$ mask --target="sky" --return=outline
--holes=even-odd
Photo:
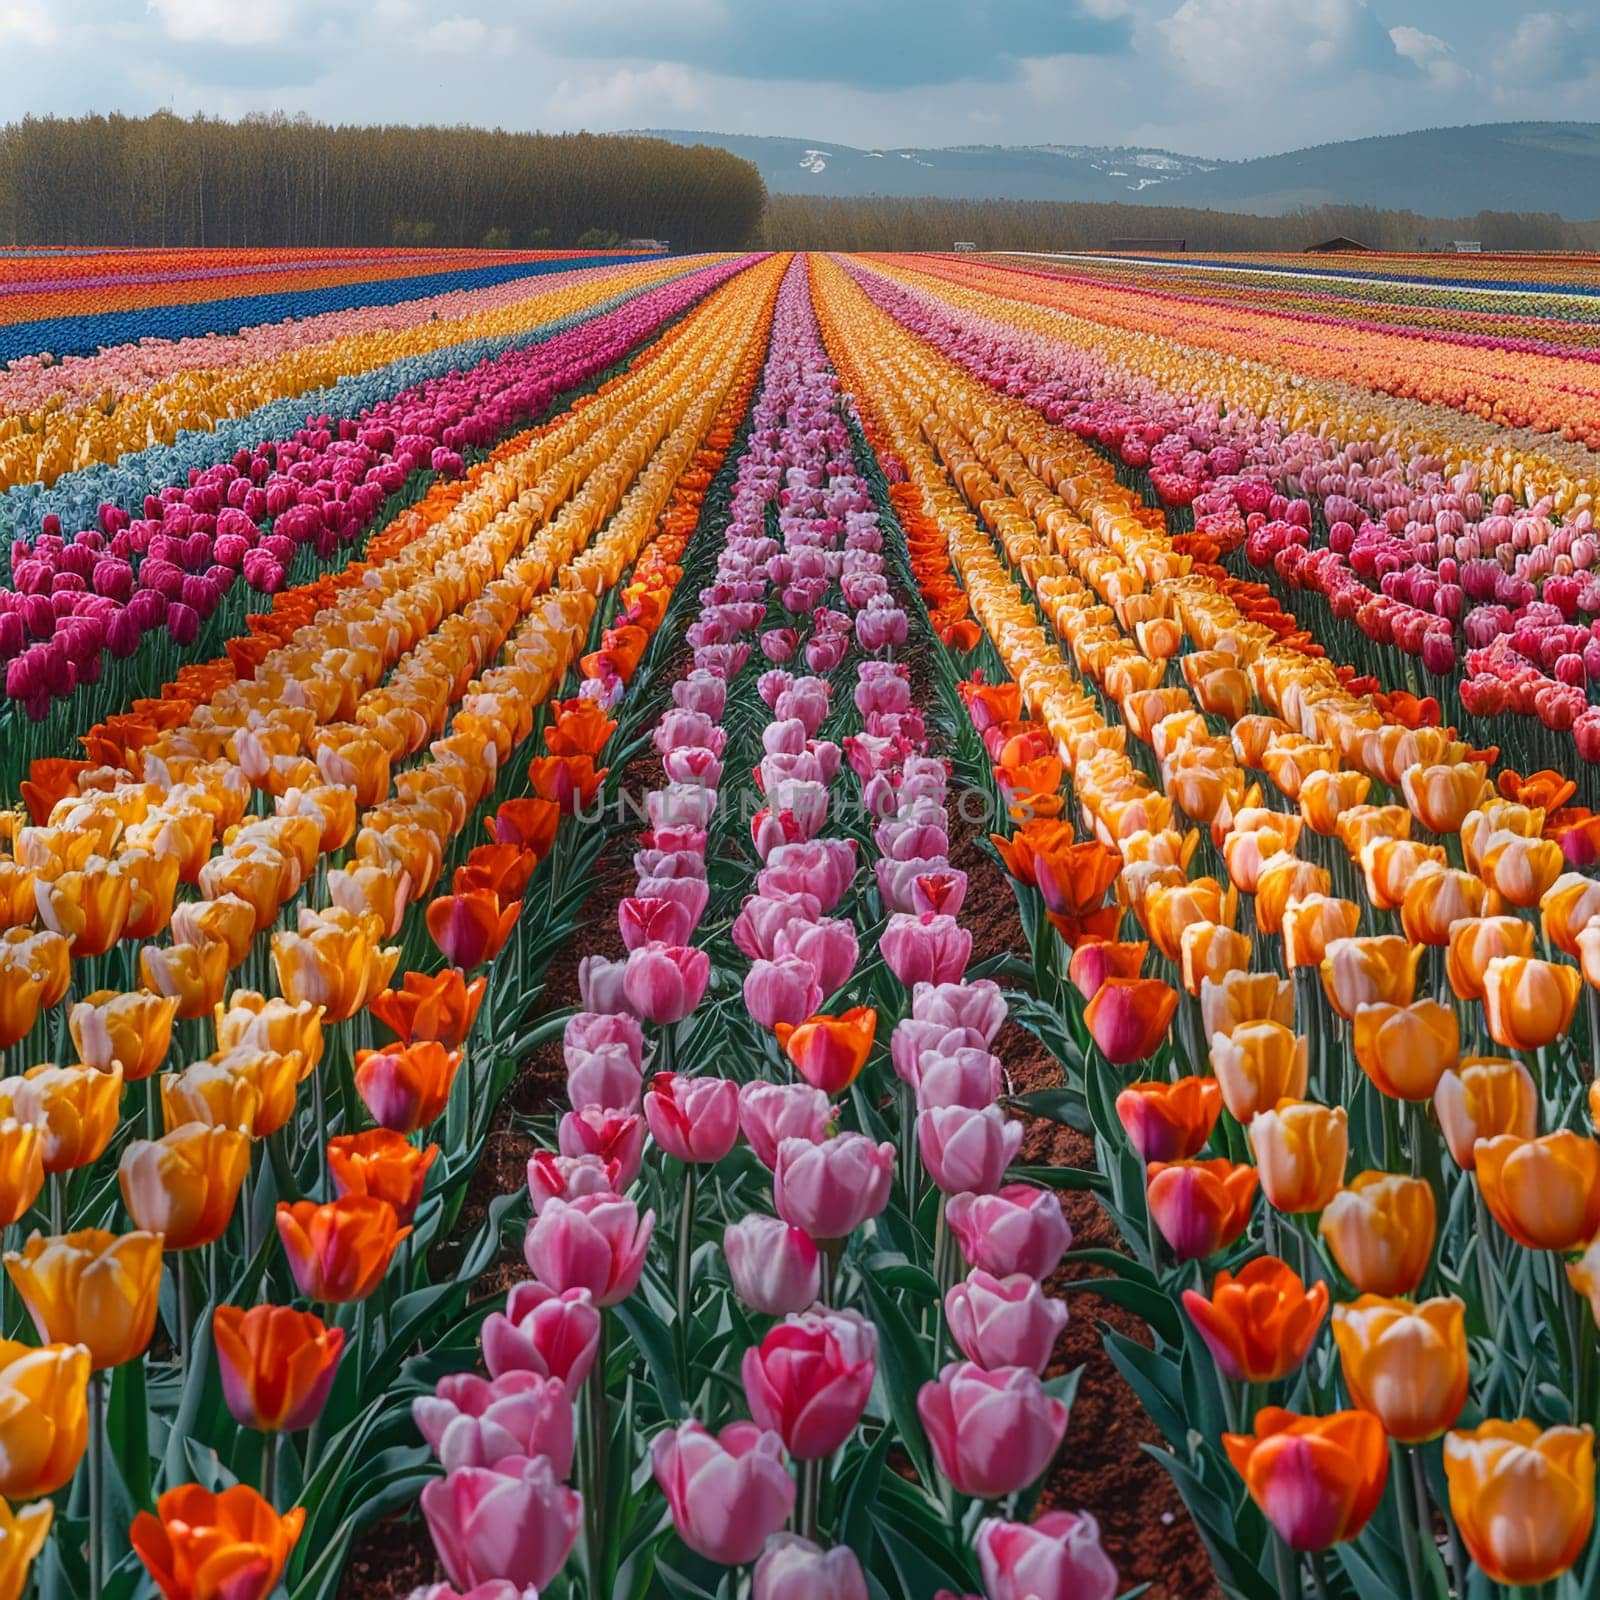
[[[25,114],[170,110],[235,116],[276,109],[336,121],[466,122],[517,129],[675,128],[787,136],[862,146],[1045,143],[1155,146],[1199,156],[1238,158],[1373,134],[1471,122],[1595,118],[1600,92],[1600,10],[1589,0],[1554,5],[1498,0],[732,0],[0,0],[0,121]]]

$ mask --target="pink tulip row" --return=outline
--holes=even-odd
[[[1448,475],[1442,458],[1308,430],[1286,431],[1277,417],[1222,407],[1216,397],[1167,390],[1094,354],[989,320],[852,263],[847,269],[878,304],[986,382],[1035,406],[1052,421],[1098,443],[1129,468],[1145,470],[1165,505],[1193,508],[1197,531],[1216,539],[1224,552],[1238,547],[1287,586],[1317,589],[1335,612],[1379,644],[1392,644],[1436,675],[1452,677],[1463,664],[1462,708],[1481,717],[1513,710],[1574,734],[1586,759],[1600,757],[1600,707],[1590,705],[1587,686],[1600,681],[1600,541],[1588,506],[1559,517],[1549,496],[1521,504],[1510,494],[1485,495],[1475,466]],[[1312,550],[1317,521],[1327,529],[1326,543]]]
[[[0,659],[6,662],[6,693],[38,719],[79,684],[98,681],[105,656],[130,657],[150,631],[164,627],[177,645],[189,645],[238,578],[265,594],[281,588],[298,549],[310,545],[326,558],[355,539],[416,470],[459,475],[466,451],[482,450],[546,407],[557,395],[588,380],[743,266],[738,260],[687,275],[538,345],[511,349],[496,360],[404,392],[350,419],[313,419],[290,439],[264,442],[146,498],[141,519],[110,503],[99,508],[100,527],[66,535],[52,514],[37,539],[13,542],[10,559],[14,590],[0,591]]]
[[[380,305],[356,307],[239,329],[236,333],[167,339],[155,338],[114,346],[91,355],[55,358],[45,355],[23,356],[0,368],[0,415],[33,411],[52,405],[71,410],[133,395],[185,372],[222,372],[277,359],[307,347],[353,336],[407,329],[438,321],[450,321],[493,311],[616,271],[614,267],[589,267]]]

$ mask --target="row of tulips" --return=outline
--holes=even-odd
[[[617,287],[660,280],[683,268],[658,263],[655,267],[586,267],[493,286],[406,299],[394,305],[358,308],[243,328],[224,339],[210,336],[171,340],[147,337],[88,355],[17,360],[0,372],[0,491],[25,483],[48,485],[91,464],[111,464],[154,443],[170,446],[184,430],[212,430],[220,420],[243,418],[279,400],[320,392],[343,378],[440,349],[517,332],[547,320],[563,291],[602,279]]]
[[[233,460],[190,473],[190,482],[147,494],[139,520],[112,502],[100,506],[97,527],[66,539],[52,517],[35,541],[13,545],[14,591],[6,615],[16,637],[6,671],[23,760],[44,751],[83,710],[72,696],[80,681],[88,686],[97,712],[119,711],[168,676],[183,649],[242,630],[246,588],[269,592],[282,585],[300,550],[328,560],[360,538],[373,519],[425,471],[455,476],[464,469],[463,451],[478,451],[547,408],[555,397],[592,379],[738,269],[729,262],[634,296],[621,306],[546,340],[343,417],[302,427],[293,438],[240,450]]]
[[[444,686],[462,704],[454,737],[476,736],[472,759],[436,738],[401,811],[357,794],[358,781],[323,783],[311,831],[257,844],[287,863],[363,832],[391,848],[372,874],[345,873],[362,909],[318,905],[336,874],[318,876],[297,923],[272,941],[280,999],[238,990],[217,1008],[217,1057],[162,1080],[166,1135],[124,1145],[115,1118],[123,1076],[152,1076],[166,1059],[175,1010],[198,1016],[230,966],[227,940],[214,933],[183,994],[96,996],[74,1008],[73,1038],[109,1059],[9,1080],[14,1167],[11,1216],[23,1215],[51,1163],[54,1204],[69,1206],[79,1231],[34,1237],[7,1267],[43,1337],[86,1349],[88,1451],[70,1504],[88,1547],[52,1540],[42,1574],[47,1593],[102,1594],[131,1585],[138,1566],[104,1557],[115,1518],[149,1500],[153,1455],[170,1484],[195,1476],[199,1439],[221,1446],[195,1483],[171,1489],[134,1524],[133,1546],[170,1600],[211,1593],[202,1565],[214,1558],[241,1595],[266,1596],[286,1574],[298,1594],[331,1594],[355,1525],[352,1494],[373,1514],[416,1493],[417,1462],[385,1458],[407,1353],[449,1337],[498,1241],[500,1206],[451,1271],[428,1273],[428,1255],[447,1238],[510,1066],[501,1059],[544,964],[570,930],[577,902],[562,882],[577,844],[551,844],[563,796],[589,781],[608,725],[598,706],[616,698],[663,614],[685,535],[673,485],[698,482],[695,460],[741,352],[758,361],[764,287],[758,272],[676,330],[632,384],[623,378],[584,409],[583,429],[545,429],[533,449],[497,464],[512,476],[563,463],[568,506],[519,558],[532,522],[520,506],[500,556],[474,563],[465,635]],[[500,777],[571,665],[581,667],[585,689],[556,711],[523,797]],[[321,641],[302,638],[270,658],[259,706],[296,703],[284,690]],[[581,444],[614,408],[641,443],[625,452],[635,484],[620,481],[616,441],[585,460]],[[393,990],[383,988],[418,933],[430,934],[456,969],[434,979],[416,964]],[[114,1217],[95,1165],[101,1150],[120,1157],[120,1194],[136,1231],[118,1234],[97,1225]],[[659,524],[659,533],[603,630],[595,610]],[[230,765],[239,745],[225,735],[202,753],[164,746],[163,760]],[[349,1027],[370,1038],[365,1004],[400,1040],[350,1059]],[[252,1454],[215,1431],[222,1398],[238,1423],[268,1435]],[[452,892],[413,909],[402,854],[411,849],[418,899],[453,862]],[[493,844],[465,851],[465,825],[506,790],[489,822]],[[128,782],[64,802],[93,812],[139,789]],[[282,1516],[233,1478],[248,1471],[271,1501],[299,1497],[303,1508]],[[420,640],[451,605],[446,589],[406,633]],[[294,1293],[338,1311],[327,1324],[284,1303]],[[159,1310],[175,1365],[149,1357]],[[469,985],[462,973],[499,952],[509,961]],[[476,1022],[484,1056],[465,1064],[461,1047]],[[279,1446],[278,1434],[310,1427],[302,1452]],[[542,915],[517,921],[529,888],[538,889]],[[218,708],[187,705],[191,737]],[[650,406],[675,378],[685,403]],[[253,947],[257,910],[245,901],[244,946]],[[53,1472],[71,1452],[71,1406]],[[44,1394],[27,1413],[36,1431],[52,1400]],[[423,739],[446,711],[418,712]],[[298,1104],[297,1084],[311,1079],[314,1106]],[[461,582],[436,556],[433,581]],[[204,1285],[205,1313],[191,1311],[196,1278]],[[275,1265],[274,1219],[290,1272]],[[222,725],[269,733],[263,720]],[[379,1126],[362,1133],[360,1104]],[[84,1180],[63,1194],[67,1169]]]
[[[1586,1260],[1559,1267],[1592,1240],[1597,1144],[1578,1127],[1591,1070],[1570,1025],[1583,980],[1577,967],[1531,955],[1534,937],[1581,955],[1597,892],[1541,834],[1540,810],[1491,793],[1481,760],[1434,729],[1387,729],[1320,664],[1276,641],[1203,579],[1164,576],[1089,508],[1092,458],[1045,495],[1027,483],[1052,446],[1024,407],[961,411],[959,379],[942,370],[945,393],[918,388],[940,368],[879,318],[840,321],[865,357],[869,392],[907,398],[880,409],[881,447],[904,465],[946,541],[1011,684],[971,687],[965,700],[1002,781],[1037,730],[1071,783],[1067,796],[1030,789],[1030,816],[1001,846],[1024,904],[1039,911],[1034,964],[1057,1021],[1054,1043],[1101,1145],[1110,1202],[1146,1264],[1128,1275],[1148,1297],[1161,1362],[1115,1339],[1112,1352],[1155,1413],[1175,1424],[1173,1467],[1232,1593],[1301,1593],[1303,1584],[1434,1594],[1549,1581],[1581,1565],[1594,1517],[1592,1331],[1578,1314],[1593,1277]],[[1138,580],[1113,607],[1068,602],[1062,584],[1082,533]],[[1270,714],[1237,716],[1232,741],[1211,734],[1200,687],[1233,661]],[[1138,688],[1114,661],[1161,660],[1155,617],[1180,623],[1186,686]],[[1140,976],[1149,946],[1116,941],[1124,906],[1135,912],[1173,980]],[[1231,1502],[1220,1445],[1276,1537],[1264,1542]],[[1420,956],[1431,947],[1430,978],[1445,968],[1455,1001],[1415,995]],[[1069,721],[1056,636],[1084,676]],[[1207,1295],[1182,1263],[1219,1255],[1225,1265]],[[1003,562],[951,490],[946,468],[1001,542]],[[1196,842],[1234,879],[1189,879]],[[1093,831],[1085,844],[1056,815],[1070,798]],[[1333,1307],[1333,1343],[1319,1340],[1331,1300],[1347,1284],[1361,1297]],[[1125,627],[1143,649],[1090,650]],[[1553,773],[1525,787],[1529,798],[1564,787]],[[1148,1061],[1159,1074],[1128,1085],[1126,1068]],[[1173,798],[1203,834],[1178,834]],[[1219,785],[1186,781],[1197,765],[1223,775]],[[1256,773],[1282,798],[1257,804]],[[1086,514],[1077,536],[1056,506]],[[1097,909],[1114,878],[1123,904]],[[1181,1290],[1185,1318],[1160,1307]],[[1253,909],[1235,929],[1238,890]],[[1254,1225],[1258,1182],[1269,1208]],[[1510,1057],[1474,1055],[1491,1040]],[[1338,1545],[1339,1573],[1321,1562]]]

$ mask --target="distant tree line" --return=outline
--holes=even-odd
[[[335,126],[300,117],[252,116],[239,122],[161,114],[30,118],[0,126],[0,241],[25,244],[192,246],[483,245],[506,248],[603,247],[629,237],[666,238],[676,251],[742,247],[758,233],[766,192],[755,165],[718,148],[636,136],[514,133],[465,127]]]
[[[1055,250],[1105,247],[1112,238],[1184,238],[1190,250],[1296,250],[1343,235],[1380,251],[1446,248],[1453,240],[1479,240],[1485,249],[1574,251],[1600,249],[1600,222],[1572,222],[1552,213],[1479,212],[1476,216],[1445,219],[1424,217],[1412,211],[1338,205],[1305,208],[1274,217],[1155,205],[929,198],[846,197],[769,194],[764,239],[771,248],[894,251],[949,249],[955,241],[970,241],[982,249]]]

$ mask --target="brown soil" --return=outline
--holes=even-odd
[[[1048,1480],[1040,1507],[1089,1512],[1099,1520],[1105,1548],[1126,1587],[1148,1584],[1151,1600],[1207,1600],[1218,1593],[1206,1552],[1172,1478],[1145,1447],[1166,1448],[1161,1435],[1103,1349],[1103,1328],[1150,1345],[1149,1333],[1138,1316],[1079,1288],[1071,1294],[1072,1312],[1047,1375],[1083,1368],[1067,1431],[1067,1443]],[[956,813],[951,820],[965,835],[952,838],[952,864],[968,872],[968,890],[961,921],[973,931],[973,964],[1004,952],[1027,956],[1027,947],[1013,895],[1002,869],[981,842],[983,829],[962,825]],[[1038,1039],[1015,1022],[1007,1022],[995,1046],[1016,1088],[1023,1092],[1060,1085],[1060,1065]],[[1021,1154],[1025,1163],[1093,1167],[1093,1142],[1072,1128],[1043,1119],[1033,1119]],[[1119,1229],[1092,1193],[1063,1190],[1061,1198],[1076,1248],[1124,1248]],[[1103,1275],[1104,1269],[1068,1264],[1048,1286],[1065,1294],[1065,1285]]]

